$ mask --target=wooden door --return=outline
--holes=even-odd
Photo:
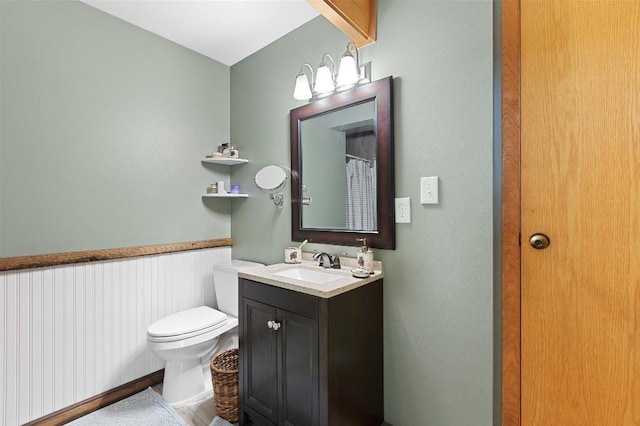
[[[521,5],[521,223],[521,425],[640,425],[640,1],[522,0]],[[537,250],[529,245],[529,236],[536,233],[546,233],[552,242],[547,249]]]

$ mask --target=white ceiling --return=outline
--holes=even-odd
[[[318,12],[304,0],[80,0],[87,4],[229,66],[236,63],[317,16]]]

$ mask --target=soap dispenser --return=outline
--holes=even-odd
[[[358,239],[356,241],[362,242],[362,246],[360,250],[356,254],[356,256],[358,267],[370,270],[373,270],[373,252],[368,248],[366,238]]]

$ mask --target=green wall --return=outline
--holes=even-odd
[[[493,313],[493,69],[493,30],[492,3],[488,1],[379,1],[377,43],[361,50],[361,60],[372,62],[373,79],[394,75],[396,197],[411,197],[412,224],[397,224],[397,251],[374,250],[376,259],[383,260],[385,269],[385,417],[392,425],[477,426],[493,424]],[[260,194],[251,181],[258,168],[270,164],[288,165],[290,161],[288,111],[302,103],[291,98],[296,74],[304,61],[316,67],[325,51],[338,58],[345,49],[347,38],[320,16],[231,68],[231,138],[252,163],[232,169],[232,179],[247,188],[251,198],[232,204],[233,257],[270,263],[282,261],[284,247],[291,245],[289,185],[286,189],[287,205],[281,210],[276,209],[266,195]],[[419,203],[419,180],[421,176],[440,176],[440,205],[424,206]],[[309,244],[305,249],[322,248],[333,254],[345,250],[353,256],[356,248]]]
[[[205,167],[199,162],[204,155],[229,139],[230,69],[225,66],[77,1],[0,1],[1,110],[0,135],[0,257],[4,257],[198,240],[230,236],[229,200],[201,200],[207,185],[229,174],[228,168]]]

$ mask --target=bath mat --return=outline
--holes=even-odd
[[[74,421],[69,423],[69,425],[80,426],[99,426],[103,425],[116,426],[138,426],[142,425],[165,426],[171,426],[176,425],[183,426],[187,425],[173,407],[168,403],[150,387],[145,390],[80,418]]]
[[[216,416],[210,424],[209,426],[233,426],[233,424],[228,422],[228,421],[218,416]]]

